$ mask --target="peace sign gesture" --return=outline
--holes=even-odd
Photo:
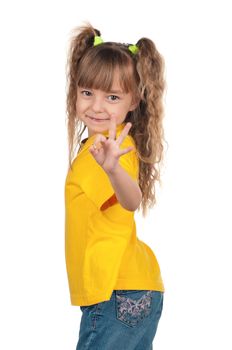
[[[127,135],[132,125],[130,122],[127,123],[120,134],[116,140],[116,122],[115,115],[112,114],[110,117],[109,136],[108,140],[103,134],[98,134],[95,138],[94,144],[90,146],[89,150],[99,165],[108,173],[113,173],[117,167],[120,156],[124,155],[135,148],[132,146],[122,149],[119,147]]]

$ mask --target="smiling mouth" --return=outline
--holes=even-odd
[[[101,122],[99,121],[105,121],[110,119],[105,119],[95,118],[88,116],[86,116],[92,120],[97,121]]]

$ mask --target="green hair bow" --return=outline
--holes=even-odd
[[[92,45],[96,46],[103,43],[104,42],[102,38],[99,36],[95,36],[94,39],[94,44]],[[139,49],[137,45],[129,45],[128,48],[133,54],[136,54],[137,53]]]

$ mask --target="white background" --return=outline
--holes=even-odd
[[[14,349],[35,350],[74,350],[78,337],[81,311],[70,304],[64,254],[64,186],[68,157],[67,137],[65,119],[65,72],[66,52],[69,35],[72,28],[87,21],[100,30],[104,40],[135,43],[143,36],[151,38],[165,58],[166,64],[167,93],[165,100],[165,134],[169,147],[166,153],[162,187],[157,187],[157,204],[146,219],[136,212],[138,236],[151,246],[159,261],[166,290],[163,312],[154,342],[154,349],[159,350],[232,349],[231,330],[232,315],[231,258],[231,169],[231,120],[232,116],[231,99],[232,60],[231,45],[231,14],[228,1],[143,1],[138,4],[124,1],[22,1],[1,1],[0,16],[0,91],[1,107],[0,144],[1,168],[0,193],[1,209],[0,232],[0,315],[1,327],[0,348],[4,350]]]

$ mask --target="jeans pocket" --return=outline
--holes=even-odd
[[[120,291],[116,291],[116,318],[120,321],[131,327],[135,327],[139,325],[145,319],[151,314],[152,308],[152,291],[148,290],[132,290],[127,293],[120,293]]]

